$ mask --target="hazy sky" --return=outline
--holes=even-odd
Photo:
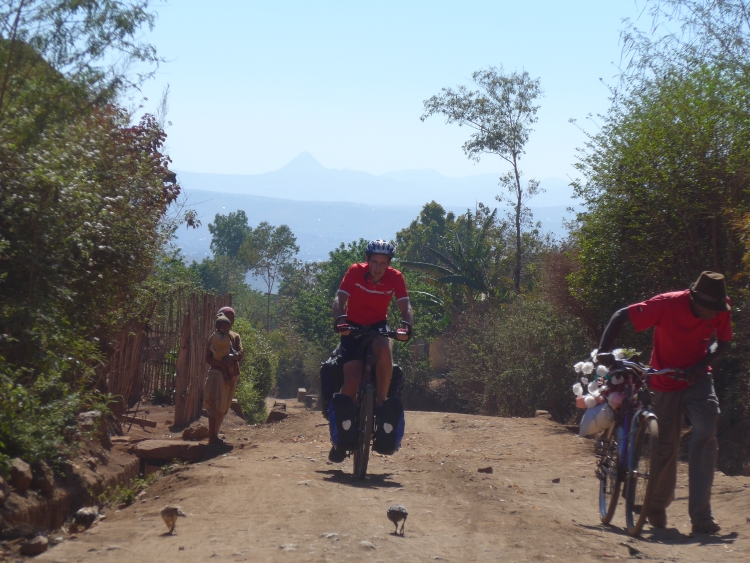
[[[434,169],[445,175],[458,176],[506,170],[500,158],[487,155],[475,166],[460,149],[470,130],[447,124],[437,116],[420,123],[424,100],[444,88],[468,83],[474,70],[501,65],[508,71],[523,70],[540,79],[544,90],[538,123],[521,166],[528,175],[539,178],[574,175],[575,148],[583,144],[584,135],[567,121],[572,117],[591,130],[586,114],[602,112],[608,108],[608,91],[599,78],[613,84],[620,59],[619,35],[624,17],[637,18],[643,0],[518,0],[454,1],[307,2],[238,0],[175,0],[153,4],[159,15],[151,40],[168,61],[142,90],[151,109],[165,85],[171,85],[168,148],[177,169],[199,172],[255,174],[280,168],[302,151],[310,151],[325,167],[360,170],[376,174],[403,169]]]

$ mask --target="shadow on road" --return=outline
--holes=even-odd
[[[733,532],[722,534],[701,534],[689,535],[681,532],[676,528],[673,527],[661,529],[651,528],[642,531],[638,539],[648,543],[657,543],[673,545],[680,544],[684,544],[688,545],[693,544],[699,545],[722,544],[733,544],[738,537],[738,532]],[[626,529],[614,526],[600,524],[591,526],[593,525],[576,524],[582,528],[599,531],[605,530],[616,535],[619,535],[625,538],[630,538]]]
[[[325,481],[343,484],[358,488],[370,488],[377,487],[396,488],[404,486],[396,481],[389,481],[393,474],[389,473],[378,474],[376,473],[368,474],[366,479],[362,480],[351,474],[339,469],[333,469],[329,470],[319,470],[315,472],[326,476],[322,479]]]

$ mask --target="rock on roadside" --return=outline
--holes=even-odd
[[[190,441],[198,441],[209,438],[209,430],[205,426],[201,424],[197,424],[197,425],[189,427],[184,430],[182,434],[182,439]]]
[[[179,440],[147,440],[137,444],[135,448],[135,453],[138,458],[148,461],[154,461],[158,462],[169,461],[176,459],[187,462],[197,462],[204,458],[208,449],[208,445],[204,444]]]
[[[10,484],[15,488],[18,493],[23,493],[27,491],[32,484],[33,476],[30,466],[19,458],[15,458],[11,463],[10,474]]]
[[[78,529],[86,529],[91,526],[99,515],[99,509],[95,506],[90,507],[86,507],[79,509],[76,513],[74,518],[75,524]]]
[[[35,556],[47,551],[48,547],[48,540],[45,536],[39,535],[31,539],[23,542],[20,547],[20,553],[29,556]]]
[[[289,416],[285,411],[280,409],[275,408],[270,411],[266,420],[266,424],[271,423],[278,422],[285,419]]]

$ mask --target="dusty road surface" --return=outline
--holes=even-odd
[[[597,488],[591,444],[546,419],[509,419],[438,413],[407,412],[407,435],[401,450],[393,458],[373,457],[368,478],[362,482],[351,475],[351,461],[336,466],[327,462],[327,428],[319,412],[308,412],[289,401],[291,416],[281,423],[259,427],[245,427],[227,432],[233,451],[158,480],[147,491],[145,499],[114,513],[75,540],[66,540],[36,559],[42,561],[111,561],[115,562],[190,561],[368,561],[377,562],[456,561],[606,561],[617,559],[693,562],[750,561],[750,478],[717,475],[715,486],[715,514],[724,528],[718,536],[690,536],[686,502],[686,478],[683,472],[667,530],[654,530],[647,525],[640,539],[631,539],[625,534],[622,502],[612,526],[600,526],[597,513]],[[393,526],[385,516],[389,504],[403,503],[409,511],[404,537],[393,535]],[[169,536],[158,512],[166,503],[180,505],[188,518],[180,518],[173,536]],[[493,474],[477,473],[479,468],[493,467]]]

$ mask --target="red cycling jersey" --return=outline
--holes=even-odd
[[[394,268],[388,267],[381,280],[376,285],[372,280],[367,263],[352,264],[340,284],[339,291],[348,296],[347,317],[351,322],[361,325],[371,325],[386,320],[388,307],[394,295],[397,300],[408,299],[408,294],[402,273]]]
[[[721,312],[712,320],[703,320],[694,316],[691,311],[689,290],[682,291],[660,294],[644,302],[632,304],[628,308],[630,318],[636,330],[641,331],[654,327],[654,343],[650,363],[654,369],[678,368],[683,369],[691,367],[701,361],[705,356],[714,332],[718,341],[729,341],[733,338],[729,311]],[[667,376],[654,376],[650,382],[650,386],[657,391],[677,391],[687,387],[689,383],[672,379]]]

